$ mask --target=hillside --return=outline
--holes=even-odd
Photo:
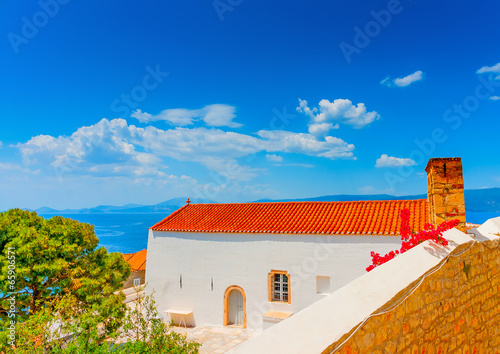
[[[39,214],[79,214],[112,213],[170,213],[174,211],[185,204],[186,198],[174,198],[158,204],[152,205],[129,204],[122,206],[115,206],[103,205],[92,208],[76,209],[57,210],[47,207],[43,207],[36,210]],[[465,190],[465,203],[467,212],[500,212],[500,188],[489,188],[487,189]],[[297,201],[346,201],[369,200],[394,200],[423,199],[427,198],[427,194],[404,196],[395,196],[384,194],[378,194],[376,195],[329,195],[310,198],[274,200],[263,199],[254,202],[274,202]],[[199,199],[193,198],[192,203],[216,203],[207,199]]]
[[[122,206],[115,206],[103,205],[91,208],[58,210],[48,207],[44,207],[34,210],[40,214],[94,214],[117,213],[125,214],[126,213],[171,213],[186,203],[186,198],[175,198],[153,205],[129,204]],[[214,203],[216,202],[206,199],[193,198],[192,203]]]
[[[488,189],[465,190],[465,204],[467,212],[500,212],[500,188],[486,188]],[[301,201],[346,201],[369,200],[398,200],[421,199],[427,199],[427,194],[404,196],[395,196],[384,194],[379,194],[377,195],[331,195],[312,198],[295,199],[273,200],[260,200],[257,202],[268,202]]]

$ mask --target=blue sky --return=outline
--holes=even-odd
[[[254,0],[178,1],[108,1],[44,0],[20,2],[1,2],[0,41],[1,64],[0,208],[49,206],[57,208],[91,207],[100,204],[155,203],[175,197],[202,197],[225,202],[316,196],[330,194],[417,194],[426,192],[425,165],[430,157],[462,156],[466,188],[500,187],[499,134],[500,100],[500,28],[497,20],[500,4],[492,1],[321,1],[264,1]]]

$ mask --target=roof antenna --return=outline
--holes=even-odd
[[[188,206],[191,202],[189,198],[186,200],[186,204],[188,204]]]

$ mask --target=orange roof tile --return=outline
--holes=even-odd
[[[424,199],[419,200],[375,201],[333,202],[287,202],[263,203],[209,204],[186,204],[150,229],[157,231],[207,232],[240,233],[274,233],[297,234],[365,235],[399,235],[400,223],[400,211],[405,208],[409,209],[411,214],[410,225],[414,231],[422,230],[428,221],[428,202]]]
[[[147,249],[146,251],[145,249],[135,253],[125,254],[123,254],[123,256],[124,260],[128,262],[130,264],[132,272],[133,271],[141,271],[146,269],[146,265]]]

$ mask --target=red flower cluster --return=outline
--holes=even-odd
[[[392,251],[381,257],[379,253],[371,252],[372,264],[366,268],[368,272],[380,265],[396,257],[396,256],[405,252],[419,244],[427,240],[430,240],[440,245],[447,246],[449,241],[442,237],[443,233],[448,230],[455,227],[459,224],[459,220],[445,221],[436,227],[432,224],[429,223],[424,226],[424,230],[422,230],[417,233],[412,232],[410,225],[410,209],[403,209],[400,214],[401,220],[401,228],[400,228],[402,244],[400,250]]]

